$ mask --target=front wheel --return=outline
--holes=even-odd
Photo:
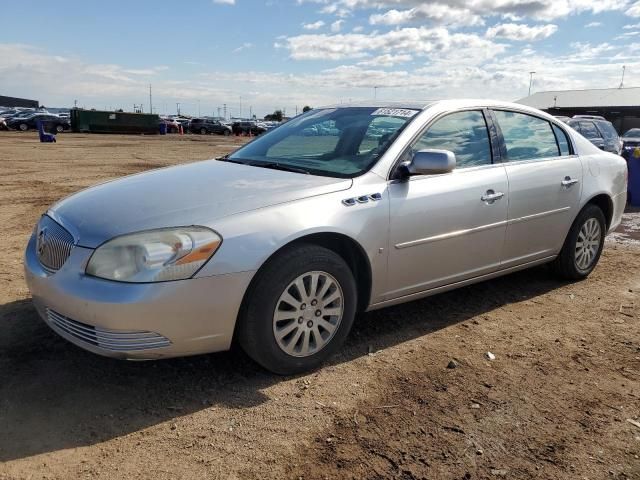
[[[606,229],[606,221],[602,210],[595,205],[589,204],[579,213],[568,234],[560,254],[554,261],[552,266],[556,273],[563,278],[570,280],[580,280],[586,278],[593,270],[597,264],[603,248]]]
[[[27,131],[29,127],[28,126],[27,124],[23,123],[22,122],[19,126],[19,129],[24,132],[25,131]]]
[[[357,302],[357,291],[353,274],[344,260],[331,250],[315,245],[300,245],[286,249],[268,262],[258,273],[246,295],[239,319],[238,340],[247,354],[266,369],[281,375],[300,373],[316,368],[337,350],[342,345],[350,330],[354,320]]]
[[[56,127],[56,131],[57,133],[61,133],[65,130],[64,129],[63,125],[57,125]]]
[[[231,134],[231,132],[227,129],[226,128],[223,132],[223,135],[226,136],[230,136]]]
[[[200,134],[204,135],[208,133],[207,132],[206,128],[201,128],[200,130]]]

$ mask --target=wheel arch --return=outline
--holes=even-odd
[[[370,301],[372,284],[372,268],[368,257],[363,247],[354,239],[346,234],[334,232],[314,232],[293,239],[276,250],[262,263],[258,269],[245,293],[244,304],[247,296],[252,289],[260,272],[269,262],[283,251],[297,245],[308,244],[317,245],[329,249],[341,257],[347,264],[353,273],[356,284],[358,295],[357,312],[366,311]]]
[[[611,225],[612,219],[613,219],[614,207],[612,198],[606,193],[600,193],[592,197],[584,204],[583,208],[589,204],[594,205],[600,208],[603,213],[605,217],[606,223],[606,230],[608,230]]]

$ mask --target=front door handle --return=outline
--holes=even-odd
[[[575,179],[573,179],[569,176],[567,176],[562,180],[561,185],[566,188],[569,188],[575,184],[579,183],[579,180]]]
[[[481,196],[481,201],[482,201],[488,204],[492,204],[496,201],[500,199],[504,196],[504,192],[495,192],[494,190],[490,189],[485,193],[485,194]]]

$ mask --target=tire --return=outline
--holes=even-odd
[[[227,129],[226,129],[223,131],[223,135],[226,137],[230,136],[231,134],[231,132]]]
[[[64,129],[63,125],[57,125],[55,128],[57,133],[61,133],[65,130]]]
[[[603,248],[606,231],[606,221],[602,210],[594,204],[587,204],[576,218],[566,238],[561,252],[551,265],[556,274],[566,280],[583,280],[593,271],[599,260]]]
[[[19,130],[23,131],[23,132],[28,130],[29,128],[27,124],[23,123],[22,122],[19,126]]]
[[[201,128],[200,130],[200,134],[204,135],[207,134],[207,129],[205,128]]]
[[[267,262],[258,272],[245,296],[238,320],[237,338],[244,351],[255,361],[269,371],[282,375],[295,374],[315,369],[340,348],[349,333],[355,317],[357,302],[357,291],[354,277],[349,267],[341,257],[329,249],[311,244],[302,244],[285,249]],[[300,290],[295,286],[294,281],[303,281],[306,298],[299,294]],[[282,299],[286,296],[292,304]],[[322,299],[329,300],[324,306]],[[276,331],[282,332],[277,339]]]

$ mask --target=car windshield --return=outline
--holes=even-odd
[[[271,168],[289,169],[311,174],[343,178],[355,177],[367,171],[389,147],[398,134],[420,110],[412,109],[364,107],[344,107],[312,110],[287,122],[263,135],[235,152],[223,160]]]
[[[623,137],[628,138],[635,138],[640,137],[640,128],[635,128],[627,131],[623,136]]]

